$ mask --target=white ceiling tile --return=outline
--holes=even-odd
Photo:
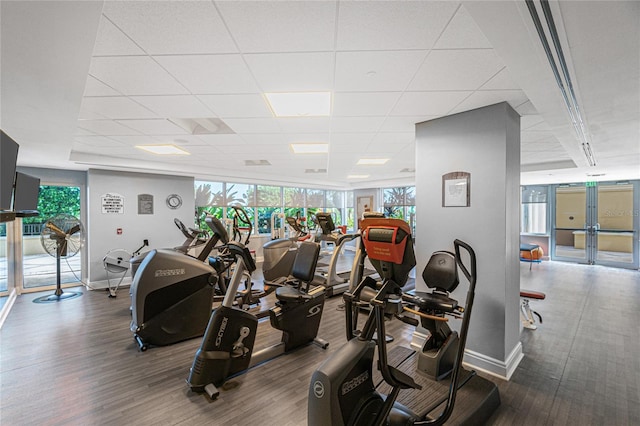
[[[537,109],[536,108],[531,101],[528,101],[524,103],[515,108],[518,113],[522,116],[531,115],[537,115],[538,113]]]
[[[369,141],[354,141],[350,143],[338,143],[332,142],[330,145],[330,151],[332,164],[337,161],[344,161],[343,155],[346,153],[354,154],[354,156],[363,156],[369,144]],[[351,157],[349,157],[348,164],[355,163]],[[337,157],[337,155],[341,155]]]
[[[242,52],[270,52],[321,51],[334,50],[335,29],[336,3],[327,1],[315,2],[282,1],[246,2],[238,2],[223,1],[215,3],[226,24],[232,33],[235,41]]]
[[[233,53],[237,51],[234,43],[214,6],[211,2],[197,1],[139,1],[131,2],[107,1],[102,12],[150,55],[163,54],[195,54],[218,53]]]
[[[519,105],[527,101],[526,95],[520,90],[498,90],[494,91],[476,91],[454,108],[450,113],[456,113],[470,110],[494,104],[505,101],[509,103],[514,109]]]
[[[277,133],[281,131],[275,118],[230,118],[225,120],[226,124],[237,133]]]
[[[78,114],[78,119],[81,120],[102,120],[110,118],[101,114],[90,111],[84,108],[81,108]]]
[[[536,143],[543,140],[548,139],[553,137],[553,133],[551,131],[543,132],[521,131],[521,143],[524,144],[532,143]]]
[[[164,68],[194,94],[259,93],[259,89],[240,55],[185,55],[175,56],[160,56],[154,57]]]
[[[535,114],[537,115],[529,115],[521,116],[520,122],[521,128],[521,130],[525,130],[531,127],[544,122],[543,116]]]
[[[386,147],[386,149],[392,148],[397,151],[399,149],[415,142],[415,131],[410,132],[386,133],[379,133],[373,138],[371,142],[370,147],[377,145],[381,147]]]
[[[183,135],[187,134],[185,130],[169,121],[165,119],[147,119],[145,120],[116,120],[116,122],[139,131],[141,133],[151,135]]]
[[[100,81],[89,75],[85,85],[84,96],[121,96],[121,94],[117,91],[105,84]]]
[[[457,12],[436,43],[434,48],[438,49],[477,48],[492,48],[492,46],[468,12],[462,5]]]
[[[156,95],[187,94],[186,90],[169,74],[151,58],[146,56],[122,56],[118,57],[93,57],[90,66],[90,74],[121,93],[128,95]]]
[[[532,124],[525,129],[525,130],[530,131],[551,131],[552,129],[550,125],[545,121],[543,121],[533,124]],[[522,118],[526,117],[528,116],[524,116]]]
[[[198,135],[198,139],[207,144],[216,146],[221,145],[241,145],[246,147],[246,142],[239,136],[235,134],[213,134],[211,135]]]
[[[114,56],[137,55],[143,55],[146,53],[138,46],[108,19],[103,16],[101,18],[92,56]]]
[[[378,131],[385,119],[384,115],[377,117],[333,117],[331,120],[331,132],[373,132]]]
[[[126,145],[111,138],[101,136],[78,136],[74,137],[74,142],[75,142],[86,147],[112,147],[122,146]]]
[[[119,136],[111,136],[110,138],[128,146],[143,145],[156,144],[163,143],[170,143],[166,141],[162,141],[158,138],[152,136],[142,135],[121,135]]]
[[[165,118],[197,118],[214,117],[214,113],[201,102],[196,96],[190,95],[173,95],[169,96],[136,96],[130,98],[154,112],[159,116]]]
[[[329,117],[292,117],[290,118],[277,118],[276,120],[284,133],[316,133],[329,132],[331,127],[331,121]]]
[[[197,97],[220,118],[247,118],[274,117],[267,105],[265,100],[261,94],[234,94],[232,95],[201,95]]]
[[[400,97],[401,92],[377,92],[373,93],[361,92],[352,93],[338,92],[333,95],[332,117],[381,116],[386,116]]]
[[[320,52],[318,53],[287,53],[257,54],[243,55],[257,83],[264,92],[326,91],[333,89],[334,67],[334,52]]]
[[[501,71],[484,84],[481,88],[481,90],[519,90],[520,88],[515,82],[512,78],[511,75],[505,66]]]
[[[446,24],[456,10],[457,6],[456,2],[403,2],[399,1],[381,2],[360,2],[349,1],[340,3],[337,44],[337,50],[381,50],[404,49],[431,49]]]
[[[358,144],[368,144],[375,137],[376,133],[372,132],[373,133],[331,133],[331,145],[347,145],[355,143]]]
[[[409,86],[408,90],[416,91],[423,90],[476,90],[500,71],[505,66],[492,49],[464,49],[462,50],[435,50],[430,53],[420,68]]]
[[[88,130],[98,135],[110,136],[113,135],[136,135],[140,133],[128,127],[123,126],[111,120],[78,120],[78,127]]]
[[[418,123],[436,118],[439,116],[435,115],[429,116],[422,115],[420,116],[391,116],[387,117],[382,125],[379,130],[381,132],[415,132],[415,125]]]
[[[337,52],[336,60],[335,91],[363,91],[367,92],[384,91],[401,91],[405,89],[426,55],[426,51],[372,51],[368,52]]]
[[[157,118],[156,114],[130,99],[126,97],[120,96],[118,97],[84,97],[82,101],[81,110],[95,113],[113,119],[132,119]]]
[[[95,134],[94,133],[82,128],[77,127],[74,133],[74,136],[95,136]]]
[[[446,115],[450,111],[464,99],[472,93],[468,91],[457,91],[453,92],[405,92],[400,99],[392,111],[390,115],[407,116],[424,116],[426,121],[429,117]]]
[[[272,134],[244,134],[240,136],[243,141],[250,145],[272,145],[283,144],[288,143],[287,139],[290,135],[275,134],[271,133]]]
[[[288,146],[292,143],[330,143],[331,137],[330,133],[293,133],[284,135],[285,139],[285,145]]]

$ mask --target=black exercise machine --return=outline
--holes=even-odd
[[[369,219],[362,236],[369,257],[383,280],[381,286],[367,276],[353,291],[344,294],[348,342],[329,357],[312,375],[309,392],[308,425],[412,425],[441,424],[450,419],[457,424],[481,424],[487,420],[500,403],[497,388],[493,383],[461,368],[473,302],[476,279],[476,263],[474,250],[467,244],[458,240],[454,241],[455,253],[441,251],[433,254],[422,276],[432,292],[417,292],[413,295],[401,292],[401,287],[415,263],[410,229],[406,222],[396,219]],[[385,331],[385,320],[394,317],[414,326],[420,324],[431,333],[420,352],[398,347],[389,353],[384,339],[374,339],[374,334],[384,335]],[[353,328],[356,302],[369,298],[372,309],[362,330],[356,337]],[[448,295],[458,284],[458,267],[470,283],[464,308]],[[463,319],[459,335],[448,328],[445,315]],[[372,368],[376,347],[378,351],[378,372]],[[374,385],[374,374],[383,376],[379,386]],[[462,259],[460,248],[465,250],[469,266]],[[390,360],[398,358],[399,364],[390,366]],[[400,394],[401,389],[415,390]],[[407,316],[406,311],[417,317]]]
[[[327,295],[329,297],[343,293],[350,287],[349,276],[349,269],[341,274],[338,273],[338,266],[339,258],[345,248],[347,242],[351,241],[359,237],[359,234],[345,234],[340,232],[336,232],[336,226],[330,213],[326,212],[319,212],[315,214],[318,225],[323,232],[317,235],[316,240],[321,242],[327,242],[334,244],[327,270],[318,273],[316,278],[314,284],[326,287]]]
[[[229,246],[238,258],[228,292],[221,306],[212,313],[200,348],[196,353],[187,382],[191,390],[205,393],[214,400],[219,394],[218,388],[230,378],[246,371],[256,365],[312,342],[316,342],[324,349],[329,343],[316,338],[325,301],[325,291],[323,287],[311,288],[310,283],[313,278],[319,252],[319,244],[304,241],[298,248],[292,270],[292,277],[301,283],[296,287],[288,286],[276,288],[277,305],[269,310],[270,323],[272,327],[283,332],[281,342],[273,346],[256,351],[254,345],[258,324],[258,317],[234,306],[231,295],[237,292],[243,270],[254,271],[256,266],[248,250],[239,243],[231,242]]]

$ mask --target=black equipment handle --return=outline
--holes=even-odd
[[[475,277],[477,276],[476,261],[476,256],[474,250],[466,243],[458,239],[454,239],[454,243],[456,258],[457,263],[463,272],[468,281],[471,283],[473,278],[473,284],[475,284]],[[460,252],[460,247],[464,248],[470,256],[470,263],[471,273],[465,266],[461,259]]]

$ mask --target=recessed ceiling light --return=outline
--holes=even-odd
[[[331,109],[331,92],[303,92],[301,93],[266,93],[264,94],[273,113],[277,117],[306,117],[329,116]]]
[[[325,168],[321,169],[305,169],[305,173],[310,174],[323,174],[327,172],[327,169],[323,169]]]
[[[190,155],[190,153],[174,145],[168,144],[163,144],[161,145],[137,145],[136,148],[150,152],[159,155]]]
[[[350,179],[362,179],[367,178],[371,175],[364,175],[355,174],[351,175],[348,175],[347,178]]]
[[[328,153],[329,145],[326,143],[294,143],[289,145],[295,154],[313,154]]]
[[[362,159],[358,160],[357,165],[382,165],[386,163],[389,159],[385,159],[381,158],[380,159],[370,158],[371,159],[364,158],[366,159]]]
[[[401,170],[400,169],[400,173],[415,173],[415,168],[405,168]]]

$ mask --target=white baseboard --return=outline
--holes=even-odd
[[[14,287],[9,295],[5,303],[0,312],[0,329],[1,329],[9,313],[17,298],[17,293]]]
[[[464,364],[471,368],[508,381],[511,377],[524,356],[521,342],[518,342],[505,361],[495,359],[471,350],[465,350]]]

